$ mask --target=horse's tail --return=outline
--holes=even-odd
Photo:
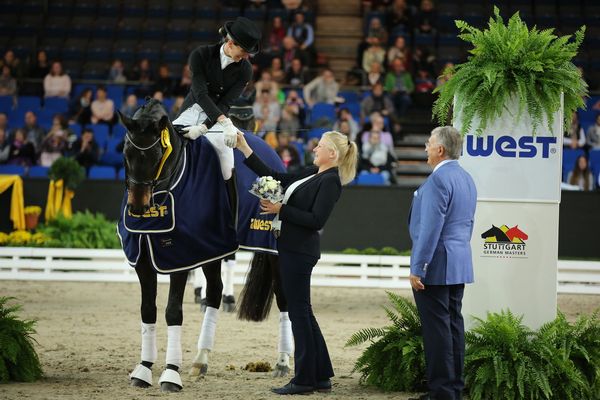
[[[271,257],[265,253],[255,252],[250,264],[250,268],[247,274],[245,285],[240,294],[241,299],[238,308],[238,318],[244,320],[259,322],[265,320],[270,311],[274,294],[274,279],[272,275]]]

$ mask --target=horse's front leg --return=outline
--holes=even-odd
[[[138,364],[130,375],[130,385],[137,387],[146,388],[152,385],[152,373],[151,369],[157,358],[156,333],[156,326],[157,310],[156,306],[157,284],[157,275],[154,269],[150,265],[146,248],[142,248],[140,257],[135,267],[141,290],[141,362]]]
[[[167,337],[166,366],[159,380],[162,392],[178,392],[183,388],[179,371],[182,361],[181,331],[183,319],[183,300],[188,273],[188,271],[173,273],[170,276],[170,284],[168,300],[165,316],[168,333]]]
[[[287,302],[283,292],[280,279],[279,264],[279,256],[270,254],[266,256],[271,269],[271,275],[273,279],[273,289],[277,305],[280,312],[279,321],[279,332],[278,357],[273,374],[274,377],[284,377],[290,372],[290,357],[293,351],[294,345],[290,319],[289,319]]]
[[[208,368],[208,357],[213,348],[218,318],[218,310],[221,303],[223,288],[223,284],[221,278],[221,261],[216,261],[203,266],[203,271],[206,278],[206,298],[207,304],[197,346],[197,353],[195,357],[191,368],[189,374],[196,377],[206,375]]]

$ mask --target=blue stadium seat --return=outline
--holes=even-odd
[[[13,105],[13,96],[0,96],[0,112],[3,112],[8,114],[12,109]]]
[[[31,178],[47,178],[48,176],[49,169],[48,167],[40,166],[33,166],[29,168],[28,175]]]
[[[120,168],[117,175],[117,179],[120,180],[125,180],[125,168]]]
[[[341,104],[341,108],[347,108],[350,112],[356,121],[359,122],[360,120],[360,103],[356,102],[347,102],[342,105]]]
[[[321,103],[316,103],[311,110],[309,124],[312,124],[323,118],[326,118],[332,121],[334,121],[336,117],[335,111],[335,107],[333,104]]]
[[[116,167],[123,167],[124,163],[123,154],[112,151],[106,151],[101,157],[99,163],[103,165],[110,166],[113,168]]]
[[[24,111],[31,111],[38,112],[41,108],[40,97],[36,96],[18,96],[18,102],[17,106],[19,110]]]
[[[44,109],[53,111],[55,113],[64,113],[68,112],[69,106],[68,99],[60,97],[46,97],[44,100]]]
[[[600,149],[595,149],[597,150],[590,150],[589,155],[589,164],[592,171],[594,178],[595,185],[598,189],[598,177],[600,174]]]
[[[563,149],[562,173],[562,181],[566,181],[569,172],[574,168],[576,160],[580,156],[584,154],[584,151],[581,149]]]
[[[360,185],[381,186],[386,184],[385,180],[382,174],[376,173],[362,173],[357,176],[356,184]]]
[[[115,168],[107,166],[92,166],[89,171],[88,176],[89,179],[111,179],[111,180],[116,178]]]
[[[103,147],[108,140],[109,138],[109,126],[105,124],[91,124],[87,126],[93,131],[94,135],[94,139],[95,139],[99,146]]]
[[[112,138],[124,139],[122,138],[124,138],[127,131],[127,129],[120,123],[118,123],[114,125],[112,131]]]
[[[360,93],[356,91],[341,91],[337,94],[341,97],[344,98],[346,103],[341,106],[344,106],[350,102],[359,102],[360,100]]]
[[[106,88],[107,94],[109,98],[113,100],[115,108],[115,110],[119,110],[121,107],[123,101],[124,87],[123,85],[107,85]]]
[[[0,175],[17,175],[24,176],[26,171],[24,167],[23,166],[13,165],[0,165]]]

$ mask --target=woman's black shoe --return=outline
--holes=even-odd
[[[281,395],[309,394],[313,393],[314,389],[312,386],[300,385],[295,384],[290,382],[284,386],[279,388],[273,388],[270,390],[274,393]]]
[[[319,392],[331,392],[332,388],[332,383],[330,379],[326,379],[328,380],[318,381],[316,384],[315,389]]]

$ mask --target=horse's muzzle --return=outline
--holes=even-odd
[[[137,185],[132,185],[127,189],[128,197],[127,204],[129,213],[136,215],[142,215],[151,208],[151,187],[144,185],[139,186]]]

